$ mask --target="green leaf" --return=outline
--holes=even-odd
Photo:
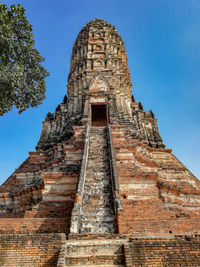
[[[12,5],[10,9],[7,6],[0,3],[0,116],[11,110],[13,106],[17,107],[19,114],[30,107],[34,107],[39,105],[45,97],[45,79],[49,74],[41,64],[45,60],[40,54],[37,49],[34,48],[34,41],[32,31],[32,25],[30,25],[25,15],[25,9],[20,5]]]

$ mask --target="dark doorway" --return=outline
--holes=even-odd
[[[93,127],[94,126],[106,126],[107,124],[107,105],[91,105],[92,119],[91,123]]]

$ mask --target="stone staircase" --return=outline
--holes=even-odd
[[[114,267],[112,266],[121,267],[126,267],[125,263],[124,248],[123,240],[102,240],[68,240],[65,245],[64,252],[62,256],[64,261],[56,266],[61,267],[59,266],[68,267],[73,267],[78,266],[80,267],[85,266],[96,267],[94,266],[103,267]]]
[[[110,165],[108,152],[108,148],[107,127],[91,127],[90,134],[90,140],[89,149],[87,170],[83,196],[80,223],[80,234],[92,234],[113,233],[117,232],[114,209],[114,203],[112,189],[110,170]]]

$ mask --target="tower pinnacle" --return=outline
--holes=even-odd
[[[83,125],[87,123],[95,125],[101,125],[109,122],[111,124],[125,124],[130,128],[129,130],[134,138],[141,140],[150,146],[159,147],[164,147],[157,128],[157,123],[153,116],[149,113],[144,112],[140,103],[136,103],[133,96],[131,96],[132,88],[127,57],[124,44],[120,35],[114,26],[103,20],[96,18],[83,27],[79,33],[73,46],[67,87],[68,95],[68,100],[63,103],[57,108],[55,114],[51,115],[51,120],[46,119],[43,124],[43,128],[40,140],[37,146],[37,150],[44,150],[71,136],[72,130],[71,126],[75,124],[79,125]],[[101,118],[97,113],[104,114]],[[147,123],[150,126],[146,127]]]

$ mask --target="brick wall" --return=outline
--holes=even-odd
[[[24,235],[20,235],[14,234],[16,235],[8,234],[9,235],[3,234],[5,235],[0,235],[0,266],[8,266],[10,267],[15,266],[19,267],[26,266],[37,267],[41,266],[45,267],[50,266],[56,266],[58,259],[59,251],[61,246],[65,241],[65,234],[46,234]]]
[[[69,223],[68,219],[64,218],[0,218],[0,233],[8,233],[6,234],[13,233],[17,233],[15,234],[22,233],[31,233],[29,232],[38,233],[66,233],[69,229]]]
[[[125,249],[125,252],[129,251],[130,258],[126,259],[126,265],[128,261],[130,264],[126,266],[137,267],[141,266],[145,267],[153,266],[158,267],[173,266],[191,266],[196,267],[200,266],[200,235],[192,236],[170,236],[154,237],[131,237],[129,240],[129,248]],[[57,263],[61,246],[66,242],[64,234],[14,234],[2,234],[0,237],[0,266],[19,267],[25,266],[38,267],[40,266],[47,267],[57,266]]]
[[[118,213],[118,223],[119,233],[124,234],[134,234],[157,235],[172,234],[176,235],[187,234],[194,234],[199,233],[200,225],[200,211],[199,207],[200,203],[200,181],[190,173],[183,164],[173,155],[169,149],[157,148],[152,148],[133,138],[124,126],[112,126],[113,143],[116,159],[116,166],[121,194],[122,205],[125,210]]]
[[[200,236],[174,236],[176,237],[150,238],[130,238],[130,248],[132,260],[132,266],[144,266],[142,267],[149,266],[157,266],[155,267],[163,266],[161,267],[170,266],[182,266],[180,267],[187,266],[191,266],[196,267],[200,266]]]
[[[82,155],[82,149],[85,130],[84,126],[74,127],[74,132],[73,137],[69,140],[64,141],[48,151],[36,152],[31,152],[29,157],[0,188],[0,233],[11,233],[34,232],[38,233],[45,232],[59,232],[68,233],[70,227],[71,215],[74,204],[77,183]]]

